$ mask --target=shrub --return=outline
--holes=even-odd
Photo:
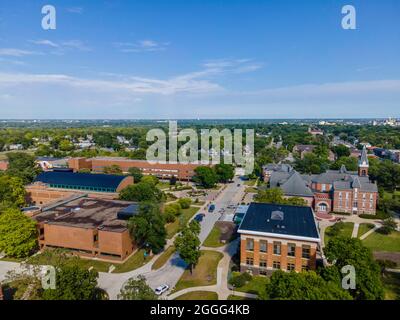
[[[252,276],[247,272],[245,272],[238,275],[233,276],[230,280],[229,283],[233,286],[237,288],[243,287],[247,282],[252,280]]]
[[[178,202],[180,205],[182,209],[186,209],[190,208],[190,206],[192,202],[193,201],[189,198],[182,198],[178,200]]]
[[[165,219],[167,223],[171,223],[175,222],[176,218],[176,215],[172,212],[165,212],[164,215]]]
[[[176,215],[174,216],[179,216],[182,212],[182,208],[180,204],[178,203],[171,203],[173,204],[166,205],[164,209],[164,213],[167,214],[171,214],[169,213]]]

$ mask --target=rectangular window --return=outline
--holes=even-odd
[[[309,267],[307,265],[303,265],[302,267],[302,271],[309,271]]]
[[[248,265],[252,266],[254,263],[254,262],[253,258],[249,257],[247,257],[246,260],[246,265]]]
[[[276,255],[280,255],[281,253],[281,243],[279,242],[274,242],[273,245],[273,254]]]
[[[260,243],[260,252],[266,253],[267,251],[267,241],[263,240],[261,240]]]
[[[260,275],[262,275],[266,276],[267,274],[267,270],[263,269],[260,269],[259,272]]]
[[[273,269],[280,269],[281,267],[281,265],[279,261],[274,261],[273,264]]]
[[[267,261],[265,260],[260,260],[259,266],[262,268],[266,268],[267,266]]]
[[[291,271],[295,270],[295,264],[292,263],[288,263],[287,266],[287,271]]]
[[[288,252],[287,251],[287,256],[294,257],[295,257],[295,255],[296,245],[292,243],[289,243],[287,248]]]
[[[254,249],[254,240],[252,239],[246,239],[246,250],[249,251],[253,251]]]
[[[302,258],[307,259],[311,258],[310,257],[310,246],[302,246]]]

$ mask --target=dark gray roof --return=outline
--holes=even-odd
[[[298,172],[294,170],[290,174],[289,178],[280,186],[286,195],[293,196],[298,196],[313,197],[313,193],[309,187],[307,187],[306,183]]]
[[[285,172],[287,173],[292,171],[293,169],[293,167],[289,164],[268,164],[264,166],[263,165],[263,170],[267,170],[277,172]]]
[[[360,165],[368,166],[369,164],[369,162],[366,148],[364,145],[359,162]]]
[[[246,233],[246,231],[268,233],[272,233],[277,235],[286,236],[305,237],[319,240],[319,235],[313,213],[310,207],[291,206],[285,205],[280,205],[261,203],[251,203],[240,225],[238,232]],[[270,218],[275,215],[275,219]]]
[[[378,189],[376,184],[370,182],[368,177],[351,176],[349,180],[343,181],[335,181],[333,185],[334,189],[337,190],[349,190],[355,188],[360,189],[360,191],[369,192],[378,192]]]

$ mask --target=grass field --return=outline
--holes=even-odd
[[[367,223],[363,223],[359,225],[358,233],[357,235],[358,239],[360,237],[364,234],[370,230],[374,228],[374,224]]]
[[[144,250],[140,249],[130,257],[127,261],[122,264],[108,262],[90,259],[76,258],[70,258],[75,260],[77,264],[86,269],[93,267],[96,271],[101,272],[108,272],[111,265],[115,266],[113,273],[121,273],[131,271],[136,269],[142,266],[146,263],[152,258],[148,257],[144,258]],[[30,264],[43,265],[56,265],[60,259],[57,253],[58,251],[52,251],[48,250],[43,253],[30,258],[27,262]]]
[[[368,247],[372,250],[375,251],[398,252],[400,251],[400,232],[396,231],[397,232],[394,232],[389,235],[384,235],[377,232],[375,232],[370,235],[365,239],[363,241],[364,245]]]
[[[218,296],[217,293],[213,292],[203,291],[193,291],[195,292],[190,292],[182,295],[178,297],[175,299],[173,300],[218,300]]]
[[[255,299],[243,297],[235,295],[229,295],[228,298],[228,300],[253,300]]]
[[[214,226],[210,233],[206,239],[203,244],[203,246],[208,247],[220,247],[224,245],[225,244],[220,241],[221,232],[220,229],[216,226],[214,224]]]
[[[115,273],[122,273],[134,270],[142,266],[151,260],[151,256],[144,257],[144,254],[145,250],[141,249],[131,256],[127,261],[122,264],[114,264],[115,268],[116,269],[112,272]]]
[[[349,238],[351,237],[354,226],[354,223],[350,222],[344,222],[343,225],[343,229],[341,229],[338,236],[348,237]],[[328,234],[331,228],[332,227],[327,227],[325,231],[324,240],[325,245],[327,245],[330,238],[331,238]]]
[[[175,252],[175,248],[174,246],[170,246],[159,256],[152,266],[152,270],[157,270],[163,266]]]
[[[223,257],[222,253],[216,252],[215,251],[201,250],[202,254],[197,265],[193,270],[192,274],[188,268],[179,280],[175,287],[174,291],[178,291],[187,288],[191,287],[212,285],[216,284],[217,278],[217,267],[219,262]]]
[[[268,284],[269,280],[267,277],[263,276],[253,276],[252,279],[243,286],[238,288],[235,288],[235,292],[236,291],[255,294],[260,295],[264,295],[265,293],[267,283]],[[232,276],[236,276],[241,274],[238,272],[233,272]]]
[[[384,286],[385,292],[385,300],[400,300],[400,273],[387,272],[386,271],[382,277],[382,281]]]
[[[167,234],[167,238],[170,239],[178,232],[180,227],[180,223],[186,225],[191,218],[192,218],[194,214],[198,212],[200,208],[191,206],[190,208],[182,210],[182,214],[172,223],[167,224],[166,226]]]

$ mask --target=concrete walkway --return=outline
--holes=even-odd
[[[377,224],[376,224],[373,229],[370,230],[364,234],[360,237],[360,240],[362,240],[366,238],[382,226]]]
[[[354,225],[352,233],[352,238],[357,238],[358,234],[359,227],[359,223],[354,223]]]
[[[235,291],[228,289],[228,277],[230,262],[232,257],[237,251],[239,243],[239,238],[225,246],[219,248],[201,247],[201,250],[207,250],[221,252],[224,256],[220,261],[217,268],[217,281],[216,285],[191,287],[175,292],[167,297],[168,300],[173,300],[178,297],[184,294],[191,292],[204,291],[213,292],[217,293],[219,300],[227,300],[230,295],[234,295],[253,299],[257,299],[257,295],[253,294]]]

